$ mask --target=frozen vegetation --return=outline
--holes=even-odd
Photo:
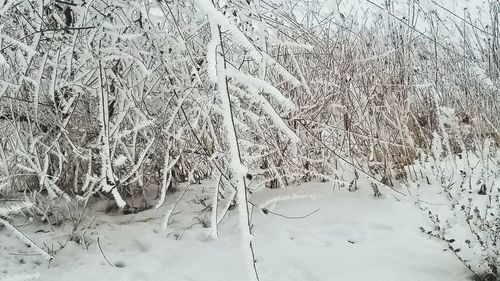
[[[500,280],[500,91],[500,3],[496,0],[141,0],[0,0],[0,281],[57,280],[107,280],[282,281],[370,280],[419,281]]]

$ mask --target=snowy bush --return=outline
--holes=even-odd
[[[500,104],[498,100],[500,61],[497,55],[498,32],[484,31],[471,24],[455,27],[462,36],[457,44],[436,12],[423,13],[414,0],[403,15],[388,0],[383,7],[369,0],[373,11],[363,23],[357,14],[347,14],[340,0],[331,13],[325,14],[319,5],[312,7],[309,2],[232,0],[228,1],[193,0],[189,1],[2,1],[0,8],[0,198],[22,198],[34,204],[32,210],[43,222],[54,224],[68,219],[67,209],[85,210],[90,201],[112,200],[117,208],[132,213],[161,206],[169,192],[175,192],[182,183],[198,183],[204,179],[218,179],[211,208],[215,210],[220,198],[226,199],[227,210],[236,201],[243,221],[248,220],[247,194],[265,187],[278,188],[295,182],[315,180],[332,181],[334,185],[354,191],[367,178],[376,196],[382,195],[385,187],[395,190],[399,182],[434,182],[442,185],[455,214],[471,227],[470,247],[482,247],[483,262],[495,273],[496,251],[493,243],[497,176],[493,154],[500,142]],[[499,4],[491,0],[488,7],[492,15],[498,14]],[[437,225],[444,223],[438,211],[430,211]],[[487,23],[498,31],[498,17],[492,16]],[[429,32],[420,32],[417,27],[419,16]],[[251,241],[248,225],[245,229],[246,242]],[[469,191],[486,201],[466,196]],[[410,165],[421,160],[421,166]]]
[[[282,164],[278,173],[274,160],[267,159],[294,150],[298,138],[281,117],[294,109],[294,104],[279,91],[297,86],[298,81],[268,54],[267,45],[279,45],[282,40],[274,28],[265,24],[247,1],[235,1],[220,6],[198,1],[171,4],[157,1],[143,1],[132,3],[128,1],[68,2],[23,2],[12,6],[10,1],[0,9],[2,45],[0,67],[1,87],[0,120],[3,136],[0,156],[2,161],[1,183],[23,193],[46,213],[57,197],[69,201],[75,197],[84,202],[98,193],[108,194],[120,208],[127,206],[141,210],[161,202],[168,190],[176,191],[176,184],[183,182],[196,182],[227,170],[231,160],[225,154],[232,142],[227,139],[224,132],[230,129],[225,121],[230,112],[241,149],[240,156],[250,175],[263,184],[280,176],[293,159]],[[216,94],[225,86],[230,96],[230,105]],[[279,16],[270,8],[260,12]],[[288,84],[279,90],[272,84]]]
[[[480,150],[472,151],[464,151],[456,156],[454,155],[444,157],[440,154],[421,158],[420,163],[412,167],[418,175],[419,179],[414,185],[418,204],[428,215],[434,226],[430,229],[420,229],[432,236],[437,237],[447,242],[451,251],[478,277],[482,280],[496,280],[500,263],[500,253],[498,244],[500,237],[500,150],[496,147],[491,147],[490,140],[485,140]],[[436,140],[436,145],[441,145],[440,141]]]
[[[73,223],[69,240],[81,242],[77,232],[89,205],[110,201],[107,210],[122,210],[125,214],[163,206],[168,196],[182,188],[164,216],[164,228],[189,187],[206,179],[215,180],[215,188],[197,198],[211,220],[202,219],[204,227],[211,227],[213,239],[217,236],[217,225],[234,206],[238,212],[247,264],[254,266],[251,276],[258,279],[252,241],[251,207],[247,195],[263,188],[278,188],[302,181],[331,181],[333,186],[353,191],[369,187],[377,198],[389,190],[402,194],[403,182],[415,187],[409,189],[434,226],[421,230],[448,243],[449,248],[477,277],[498,277],[500,221],[500,104],[498,100],[500,71],[498,1],[488,1],[489,16],[477,22],[447,21],[427,1],[407,1],[402,12],[392,0],[381,5],[366,0],[372,9],[363,15],[347,14],[346,1],[332,1],[329,13],[311,1],[181,0],[20,1],[0,1],[0,224],[49,259],[53,257],[17,229],[11,218],[25,212],[52,226]]]

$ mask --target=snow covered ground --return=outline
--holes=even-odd
[[[389,194],[384,198],[372,198],[370,187],[354,192],[332,189],[332,183],[309,183],[286,189],[262,191],[253,195],[250,200],[255,204],[276,213],[296,218],[286,218],[253,208],[253,228],[257,267],[262,281],[306,281],[335,280],[364,281],[368,280],[399,281],[453,281],[468,280],[470,272],[447,248],[446,244],[421,232],[419,226],[429,227],[425,214],[417,208],[409,197],[398,200]],[[194,185],[173,213],[169,227],[166,232],[161,231],[162,216],[175,199],[173,194],[164,207],[131,215],[100,215],[94,218],[92,212],[99,212],[98,208],[91,211],[77,232],[82,239],[79,244],[66,240],[71,227],[67,225],[53,231],[46,225],[38,225],[17,223],[19,229],[27,234],[37,243],[55,250],[65,246],[55,254],[55,259],[50,264],[4,229],[0,231],[0,280],[96,280],[166,280],[219,281],[246,280],[249,273],[239,238],[238,215],[234,210],[219,224],[219,239],[210,239],[210,226],[202,227],[211,212],[199,202],[209,202],[209,198],[199,198],[200,190],[206,186]]]

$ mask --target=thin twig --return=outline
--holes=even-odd
[[[109,263],[109,261],[105,255],[102,249],[100,242],[100,238],[98,236],[97,241],[98,247],[102,255],[105,260],[110,266],[115,267],[110,261]]]
[[[288,219],[303,219],[312,215],[318,212],[321,209],[317,209],[307,214],[300,216],[290,216],[281,214],[270,210],[266,208],[259,207],[259,206],[250,201],[249,202],[250,204],[255,207],[259,209],[265,214],[271,214]]]

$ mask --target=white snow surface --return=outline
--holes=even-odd
[[[250,200],[257,206],[264,206],[275,213],[298,217],[318,211],[304,218],[288,219],[254,208],[252,214],[254,244],[260,281],[327,281],[334,280],[357,281],[421,281],[453,281],[468,280],[470,273],[447,248],[441,241],[430,237],[418,230],[420,226],[429,227],[425,214],[418,210],[409,197],[400,201],[389,195],[385,198],[374,198],[371,194],[371,188],[366,187],[356,192],[334,189],[332,183],[307,183],[299,186],[276,190],[264,190],[251,196]],[[213,192],[209,183],[192,186],[173,212],[167,232],[161,231],[162,218],[179,193],[169,196],[161,208],[130,215],[106,215],[95,206],[88,212],[77,233],[86,239],[79,244],[66,240],[71,227],[68,223],[52,231],[46,224],[26,224],[22,221],[16,221],[17,228],[28,235],[39,245],[46,245],[55,250],[60,248],[60,243],[66,246],[55,254],[55,259],[50,264],[4,229],[0,230],[0,280],[87,280],[98,281],[118,280],[239,281],[249,280],[248,272],[240,242],[238,214],[231,210],[219,225],[218,239],[211,238],[211,228],[201,226],[199,218],[210,221],[210,211],[192,199],[209,202]],[[205,190],[206,198],[200,198],[200,190]],[[83,243],[89,243],[87,250]],[[97,243],[99,237],[100,250]]]

